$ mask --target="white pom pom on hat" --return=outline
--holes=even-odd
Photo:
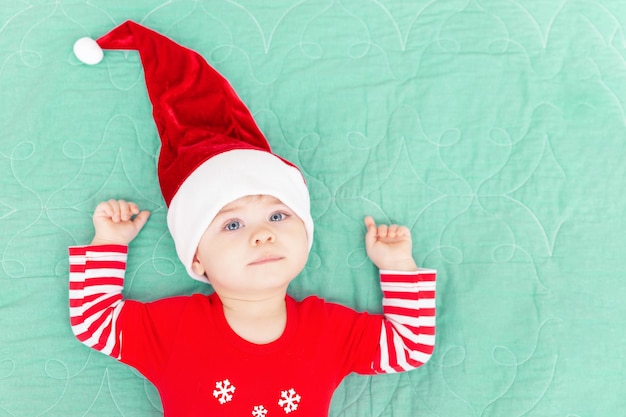
[[[76,57],[83,63],[91,65],[95,65],[101,62],[103,58],[103,50],[95,40],[88,37],[84,37],[79,39],[74,43],[73,50]]]
[[[170,39],[135,22],[127,21],[95,41],[89,38],[79,39],[74,46],[75,55],[83,62],[93,65],[101,61],[103,56],[102,49],[137,50],[140,55],[149,97],[153,107],[153,116],[161,141],[157,172],[163,198],[168,208],[167,221],[178,255],[191,278],[208,283],[206,277],[197,275],[191,267],[200,238],[219,210],[227,204],[245,195],[262,194],[272,195],[288,206],[304,222],[310,250],[313,239],[313,223],[310,211],[310,198],[305,179],[297,166],[273,153],[267,140],[256,124],[250,112],[226,79],[207,63],[201,55],[176,43]]]

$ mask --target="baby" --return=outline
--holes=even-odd
[[[199,55],[138,24],[128,21],[97,41],[100,47],[115,49],[139,49],[144,67],[152,65],[146,55],[160,50],[168,59],[160,61],[159,68],[145,68],[146,81],[163,145],[159,160],[159,179],[168,210],[168,224],[180,259],[191,277],[211,284],[214,293],[166,298],[145,304],[122,296],[128,246],[147,222],[150,214],[131,202],[112,200],[98,204],[93,215],[95,234],[90,245],[70,247],[70,318],[73,331],[81,342],[137,369],[159,389],[165,416],[235,415],[259,417],[283,415],[327,416],[333,392],[345,376],[353,372],[364,374],[402,372],[417,368],[432,356],[435,336],[435,271],[419,269],[413,259],[410,230],[402,225],[377,225],[371,217],[365,217],[367,255],[380,270],[383,295],[383,314],[360,313],[311,295],[300,302],[287,295],[288,284],[304,269],[314,236],[307,185],[296,166],[272,154],[250,115],[229,86]],[[192,88],[207,92],[209,111],[200,116],[189,115],[183,99],[170,100],[186,77],[177,73],[175,82],[162,80],[164,62],[174,62],[181,72],[192,74]]]

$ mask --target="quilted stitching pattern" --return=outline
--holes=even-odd
[[[307,268],[291,289],[296,297],[312,293],[362,309],[381,310],[378,284],[364,252],[362,217],[370,213],[380,221],[407,222],[415,236],[415,257],[421,265],[439,270],[437,347],[433,359],[420,370],[402,375],[348,378],[336,393],[331,411],[332,416],[614,416],[626,408],[623,392],[624,366],[624,213],[626,65],[626,5],[619,1],[454,0],[442,1],[319,0],[258,2],[249,0],[147,1],[138,6],[126,1],[0,1],[0,340],[0,416],[83,415],[160,416],[158,394],[135,371],[88,350],[74,340],[67,320],[67,246],[87,242],[91,234],[90,215],[99,199],[133,198],[154,215],[133,246],[126,295],[143,300],[207,289],[185,277],[165,227],[165,211],[155,175],[158,142],[136,53],[107,53],[103,63],[90,68],[79,63],[70,51],[74,40],[85,35],[96,37],[128,18],[141,22],[202,53],[231,81],[272,143],[274,151],[302,166],[312,193],[317,238]]]

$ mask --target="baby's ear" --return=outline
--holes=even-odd
[[[195,253],[192,263],[191,267],[194,273],[201,276],[205,275],[205,270],[197,255]]]

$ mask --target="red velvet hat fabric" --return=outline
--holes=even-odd
[[[162,144],[158,164],[158,174],[164,200],[168,206],[180,186],[190,174],[206,160],[220,153],[235,149],[255,149],[271,152],[268,142],[257,126],[248,109],[239,98],[227,80],[208,64],[201,55],[152,30],[132,21],[127,21],[96,40],[102,49],[138,50],[144,70],[147,89],[153,108],[153,115]]]

